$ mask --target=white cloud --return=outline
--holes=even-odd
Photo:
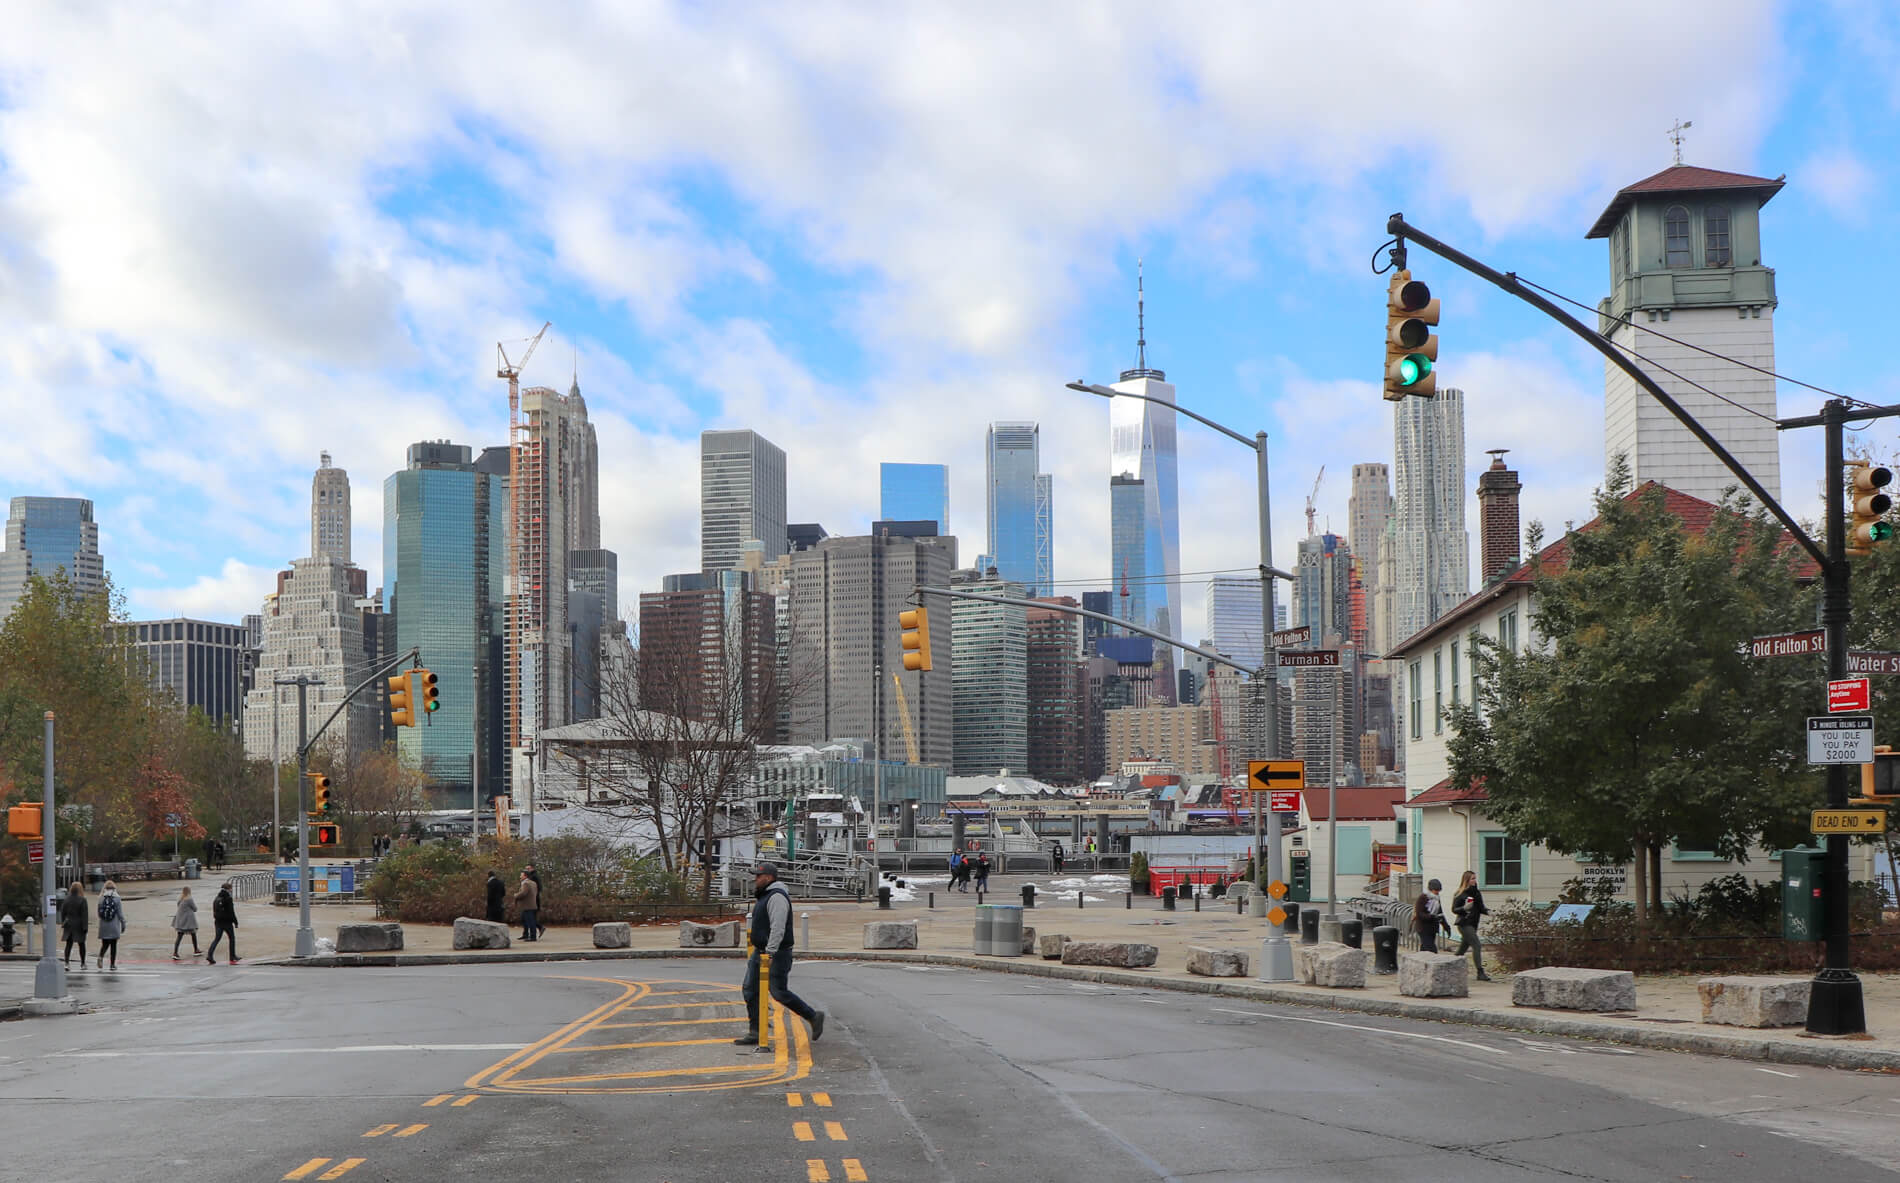
[[[208,620],[237,621],[247,614],[260,612],[266,594],[273,590],[277,568],[252,566],[235,559],[225,559],[217,575],[203,575],[187,586],[171,588],[144,588],[128,596],[128,609],[134,619],[182,616]]]
[[[1799,170],[1803,189],[1812,191],[1821,203],[1838,218],[1854,226],[1864,225],[1869,215],[1869,204],[1877,186],[1877,179],[1873,171],[1860,156],[1846,148],[1836,148],[1823,151],[1808,159]]]

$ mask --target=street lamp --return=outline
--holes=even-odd
[[[1263,662],[1259,677],[1267,684],[1266,743],[1268,758],[1279,755],[1276,652],[1273,640],[1275,594],[1272,580],[1276,577],[1293,581],[1292,575],[1274,568],[1272,560],[1268,438],[1264,430],[1249,437],[1171,401],[1147,394],[1124,391],[1079,380],[1066,384],[1067,388],[1109,399],[1133,398],[1168,407],[1256,451],[1260,581],[1262,586],[1262,632]],[[1276,926],[1264,944],[1262,978],[1271,981],[1292,981],[1291,946]],[[1269,882],[1284,882],[1280,817],[1270,809],[1266,827]],[[1258,793],[1250,797],[1257,849],[1261,841],[1261,807]]]

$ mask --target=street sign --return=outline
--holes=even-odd
[[[1808,717],[1808,764],[1852,764],[1871,763],[1874,759],[1873,720],[1869,716]]]
[[[1273,790],[1268,793],[1269,799],[1268,810],[1278,813],[1296,813],[1300,811],[1302,793],[1298,790]]]
[[[1304,787],[1305,760],[1258,760],[1248,762],[1248,787],[1250,792],[1263,792],[1279,789],[1299,790]]]
[[[1271,634],[1275,646],[1280,646],[1309,643],[1311,638],[1311,626],[1298,626],[1276,631]]]
[[[1287,883],[1279,880],[1274,880],[1268,885],[1267,892],[1269,896],[1276,900],[1284,899],[1288,891]]]
[[[1286,911],[1280,906],[1276,904],[1267,911],[1266,918],[1275,926],[1283,925],[1287,916]]]
[[[1277,663],[1280,668],[1304,668],[1337,667],[1341,664],[1339,649],[1322,649],[1320,650],[1281,650],[1277,652]]]
[[[1846,660],[1846,672],[1855,675],[1885,675],[1900,674],[1900,652],[1884,651],[1849,651]]]
[[[1870,679],[1863,677],[1828,681],[1827,686],[1827,708],[1830,713],[1844,713],[1865,712],[1870,710]]]
[[[1826,649],[1825,630],[1815,629],[1753,638],[1750,643],[1750,657],[1761,657],[1825,653]]]
[[[1811,826],[1812,832],[1818,835],[1849,834],[1870,834],[1886,832],[1886,816],[1885,810],[1816,810],[1812,812]]]
[[[40,842],[27,844],[27,860],[29,864],[42,864],[44,860],[44,844]]]

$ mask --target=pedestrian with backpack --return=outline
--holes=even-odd
[[[109,880],[103,884],[102,893],[97,909],[100,926],[100,943],[96,964],[104,968],[116,970],[117,943],[127,928],[123,903],[113,882]]]

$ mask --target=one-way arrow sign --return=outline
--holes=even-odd
[[[1255,792],[1304,788],[1305,760],[1249,761],[1249,790]]]

